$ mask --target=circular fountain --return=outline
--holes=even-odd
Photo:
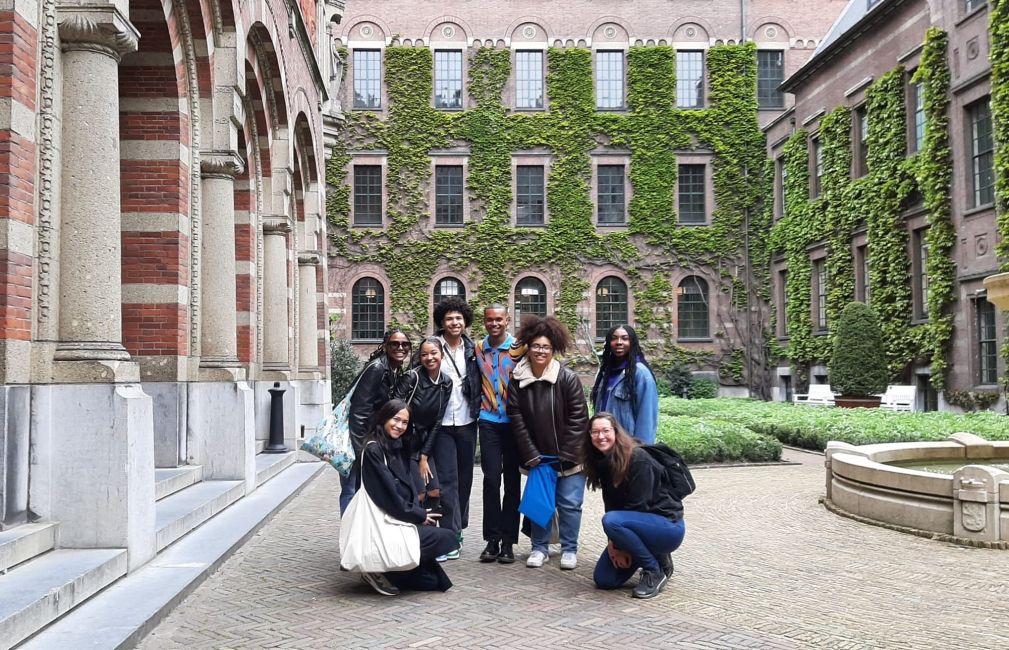
[[[840,442],[829,442],[826,451],[826,506],[838,513],[904,530],[966,544],[1009,548],[1009,442],[991,442],[970,433],[955,433],[948,441],[891,443],[856,446]]]

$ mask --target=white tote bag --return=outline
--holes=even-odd
[[[418,566],[420,559],[420,546],[419,533],[416,525],[393,518],[380,509],[368,495],[362,463],[361,489],[356,492],[341,520],[340,541],[341,566],[348,571],[373,572],[388,572],[409,570]]]

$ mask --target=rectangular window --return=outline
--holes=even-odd
[[[620,109],[624,107],[624,53],[620,51],[596,51],[596,109]]]
[[[867,172],[868,120],[866,107],[864,106],[857,109],[855,113],[854,128],[856,129],[855,150],[855,176],[858,177],[864,176]]]
[[[985,299],[974,300],[976,309],[979,364],[978,384],[997,384],[997,372],[998,346],[996,334],[995,315],[995,306]]]
[[[778,186],[776,196],[776,216],[784,216],[787,208],[786,193],[788,172],[785,157],[782,156],[777,159],[778,177]]]
[[[704,51],[676,51],[677,108],[704,108]]]
[[[439,50],[434,52],[434,78],[435,108],[442,109],[462,109],[462,83],[463,75],[462,52],[457,50]]]
[[[972,208],[993,203],[994,195],[993,155],[994,149],[992,133],[992,125],[989,98],[985,99],[968,107],[968,115],[969,135],[972,170]]]
[[[780,336],[787,337],[789,333],[788,324],[788,317],[787,313],[788,309],[787,276],[787,270],[779,271],[779,291],[778,329]]]
[[[679,164],[678,169],[678,208],[679,222],[683,224],[704,224],[707,220],[705,198],[706,194],[705,179],[705,164]]]
[[[926,119],[924,105],[924,87],[922,83],[911,84],[911,89],[913,112],[913,152],[919,152],[924,148],[925,125]]]
[[[599,225],[610,224],[625,224],[625,165],[598,165],[597,170],[597,201],[598,221]]]
[[[915,294],[914,299],[915,312],[918,319],[926,319],[928,315],[928,291],[929,285],[927,272],[928,254],[928,229],[921,229],[914,232],[913,240],[914,250],[913,265]]]
[[[856,300],[869,305],[870,299],[870,286],[868,246],[864,245],[856,248],[856,271],[858,275],[857,290]]]
[[[987,4],[987,0],[964,0],[964,10],[965,14],[973,11],[986,4]]]
[[[463,223],[463,167],[455,165],[440,165],[435,167],[435,225],[459,225]]]
[[[354,225],[382,225],[382,167],[378,165],[355,165],[353,169],[354,197]]]
[[[823,170],[823,155],[822,148],[818,139],[814,138],[811,142],[814,167],[810,186],[811,194],[811,198],[815,198],[820,195],[821,187],[821,182]]]
[[[813,262],[813,276],[816,301],[815,307],[816,313],[815,329],[819,331],[823,331],[827,330],[827,286],[828,278],[825,259],[821,259]]]
[[[353,109],[376,110],[381,108],[381,50],[353,50],[353,84],[354,90]]]
[[[516,167],[516,225],[544,225],[545,217],[544,166],[524,165]]]
[[[776,109],[784,107],[784,94],[777,89],[784,80],[784,64],[783,60],[784,52],[780,50],[758,50],[757,55],[757,79],[758,107]]]
[[[523,109],[544,109],[544,86],[543,51],[516,51],[516,108]]]

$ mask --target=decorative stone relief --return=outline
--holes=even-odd
[[[57,10],[59,35],[63,51],[80,50],[88,50],[107,55],[119,60],[123,54],[137,51],[139,34],[135,27],[114,7],[95,7],[61,6]]]
[[[359,32],[362,37],[367,38],[371,37],[373,34],[373,28],[369,25],[366,24],[361,26]]]
[[[765,29],[765,36],[770,39],[773,39],[777,37],[778,33],[777,28],[770,26]]]
[[[975,237],[975,256],[979,258],[985,256],[989,253],[990,247],[988,239],[986,234],[982,234]]]
[[[614,38],[616,35],[616,29],[612,26],[607,26],[604,30],[604,34],[606,38]]]
[[[272,74],[265,46],[261,39],[255,31],[250,36],[254,49],[258,67],[261,75],[267,77]],[[267,108],[271,126],[275,132],[279,128],[279,115],[276,103],[276,98],[274,92],[271,93],[270,84],[267,84],[267,90],[264,94],[263,100]]]
[[[40,66],[39,139],[39,203],[37,227],[37,265],[36,320],[42,337],[56,335],[42,330],[53,321],[51,310],[54,292],[52,266],[54,257],[57,253],[52,248],[58,239],[54,230],[54,197],[55,139],[56,135],[54,103],[55,99],[56,37],[57,33],[56,18],[56,4],[54,0],[44,0],[42,4]]]
[[[690,38],[692,38],[696,37],[697,33],[697,32],[696,28],[692,27],[687,27],[685,31],[686,36]]]
[[[973,60],[978,57],[980,48],[979,45],[978,37],[975,37],[967,41],[966,46],[966,58],[969,60]]]
[[[524,38],[530,39],[534,38],[537,34],[537,30],[535,26],[530,25],[526,25],[522,30],[522,34]]]
[[[970,531],[975,532],[983,531],[986,525],[986,504],[984,503],[961,501],[960,503],[961,507],[962,521],[964,528]]]
[[[455,29],[450,25],[445,25],[441,31],[442,35],[447,38],[452,38],[455,34]]]

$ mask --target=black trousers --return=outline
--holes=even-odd
[[[454,531],[433,526],[418,526],[421,553],[419,566],[407,571],[389,572],[384,575],[398,588],[405,591],[446,591],[452,587],[452,582],[435,558],[459,548]]]
[[[509,423],[498,423],[481,420],[479,424],[479,435],[481,454],[481,468],[483,472],[483,537],[485,541],[501,541],[513,544],[518,544],[519,526],[519,506],[521,494],[521,482],[517,447],[511,427]],[[504,487],[503,500],[501,493],[502,479]]]
[[[472,489],[477,431],[476,421],[462,426],[442,426],[435,443],[434,455],[441,485],[441,502],[444,515],[439,526],[458,532],[468,527],[469,501]]]

